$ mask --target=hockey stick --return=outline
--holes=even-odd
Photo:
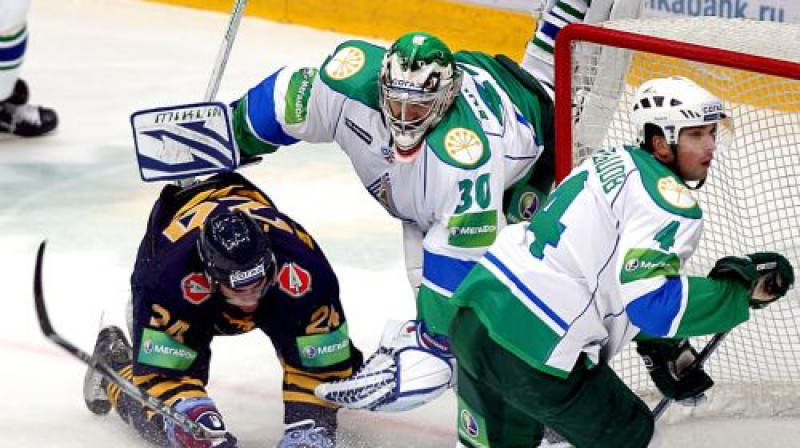
[[[221,46],[219,50],[213,71],[203,100],[207,102],[215,98],[228,60],[233,43],[235,39],[247,0],[236,0],[232,11],[230,20]]]
[[[701,368],[708,359],[717,349],[729,332],[723,332],[714,335],[711,340],[707,343],[688,368]],[[665,397],[663,397],[657,405],[653,408],[652,412],[653,416],[656,421],[661,417],[675,400]],[[566,442],[566,439],[548,427],[546,427],[543,439],[550,444],[561,443]]]
[[[173,409],[162,401],[142,390],[126,379],[102,360],[96,359],[59,335],[54,329],[48,316],[44,300],[42,281],[42,267],[46,241],[42,241],[38,249],[35,268],[34,285],[34,296],[37,315],[41,329],[45,336],[53,342],[101,374],[109,381],[119,386],[123,392],[145,406],[170,419],[198,439],[210,439],[214,437],[206,428]]]
[[[247,0],[237,0],[234,4],[228,26],[221,45],[219,49],[210,80],[204,96],[204,102],[210,102],[216,97],[223,73],[224,73],[227,63],[243,14]],[[189,178],[177,180],[175,184],[181,187],[187,186],[194,182],[194,176]]]
[[[708,342],[687,369],[695,369],[702,368],[703,365],[722,343],[724,339],[729,333],[729,331],[715,334],[709,342]],[[664,396],[652,411],[655,420],[658,420],[675,400]]]
[[[138,167],[143,182],[168,181],[181,187],[191,185],[200,176],[232,171],[243,165],[236,148],[228,105],[213,100],[217,93],[246,5],[247,0],[235,0],[229,22],[216,58],[211,76],[202,102],[167,106],[135,111],[130,119]],[[261,159],[254,157],[246,161],[251,164]]]

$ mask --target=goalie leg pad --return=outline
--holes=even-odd
[[[375,411],[394,412],[409,410],[422,405],[438,397],[446,390],[454,385],[454,372],[455,360],[449,350],[443,349],[441,343],[433,344],[433,339],[424,333],[424,326],[418,321],[398,322],[394,321],[387,324],[380,347],[352,377],[339,381],[321,384],[315,388],[315,395],[321,399],[349,409],[366,409]]]

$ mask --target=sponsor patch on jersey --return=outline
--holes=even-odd
[[[312,277],[308,271],[296,263],[287,263],[282,266],[278,276],[278,280],[279,288],[290,296],[297,298],[301,297],[311,290],[312,286]]]
[[[365,64],[366,59],[364,51],[356,47],[349,46],[340,49],[328,62],[325,67],[326,74],[331,78],[335,80],[342,80],[353,76],[358,73]]]
[[[666,202],[677,208],[684,209],[694,208],[697,204],[689,189],[685,185],[681,185],[673,176],[667,176],[658,180],[657,185],[657,189]]]
[[[181,343],[176,341],[166,333],[147,328],[145,328],[143,332],[137,360],[141,363],[156,367],[165,368],[182,371],[187,370],[197,357],[197,352],[193,350]]]
[[[461,437],[470,440],[472,446],[486,448],[490,447],[487,434],[485,430],[485,421],[483,417],[476,413],[459,397],[458,404],[458,432]]]
[[[497,214],[494,210],[475,213],[468,213],[452,216],[448,222],[448,231],[449,233],[448,242],[451,246],[467,248],[485,247],[491,245],[495,240],[497,233]]]
[[[291,125],[305,122],[307,115],[307,108],[308,102],[311,92],[313,81],[317,74],[317,69],[311,68],[305,68],[292,73],[285,98],[286,104],[285,120],[287,124]]]
[[[631,249],[625,255],[621,272],[620,273],[620,280],[622,284],[629,283],[638,280],[652,277],[678,275],[680,268],[680,261],[676,254],[649,249]]]
[[[200,304],[207,300],[212,294],[210,284],[207,277],[202,273],[193,272],[184,277],[181,285],[184,299],[196,305]]]
[[[481,162],[484,151],[484,146],[479,137],[474,131],[464,128],[454,128],[447,132],[444,138],[444,144],[447,154],[456,161],[461,164],[468,166],[473,166]]]
[[[350,342],[346,323],[331,333],[313,335],[297,337],[297,345],[301,362],[306,367],[323,367],[333,365],[346,360],[350,355]]]

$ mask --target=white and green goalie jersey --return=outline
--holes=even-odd
[[[687,186],[670,170],[641,148],[627,147],[598,150],[557,187],[531,221],[507,227],[457,291],[452,300],[460,306],[471,307],[487,327],[493,340],[537,369],[565,378],[584,354],[590,365],[608,361],[635,337],[685,337],[726,331],[749,318],[749,292],[737,283],[682,275],[681,268],[697,248],[703,227],[702,211]]]
[[[540,98],[504,65],[483,53],[459,52],[454,55],[464,77],[460,93],[442,120],[426,137],[421,152],[412,163],[397,162],[391,149],[389,128],[380,110],[378,78],[385,49],[362,41],[343,42],[320,68],[285,68],[270,76],[249,91],[235,106],[233,124],[240,152],[251,155],[273,152],[279,147],[299,142],[336,142],[349,157],[358,176],[368,191],[393,216],[417,226],[423,235],[423,278],[417,300],[419,314],[434,333],[444,334],[455,309],[449,300],[455,288],[495,239],[498,231],[506,223],[503,208],[503,193],[518,181],[523,182],[542,152],[542,110],[550,111],[551,103],[540,104]]]

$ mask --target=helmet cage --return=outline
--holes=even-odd
[[[449,49],[438,39],[424,33],[411,33],[400,38],[385,54],[380,75],[380,105],[388,123],[396,151],[401,160],[414,155],[416,148],[427,132],[442,119],[460,89],[461,73],[456,67]]]

